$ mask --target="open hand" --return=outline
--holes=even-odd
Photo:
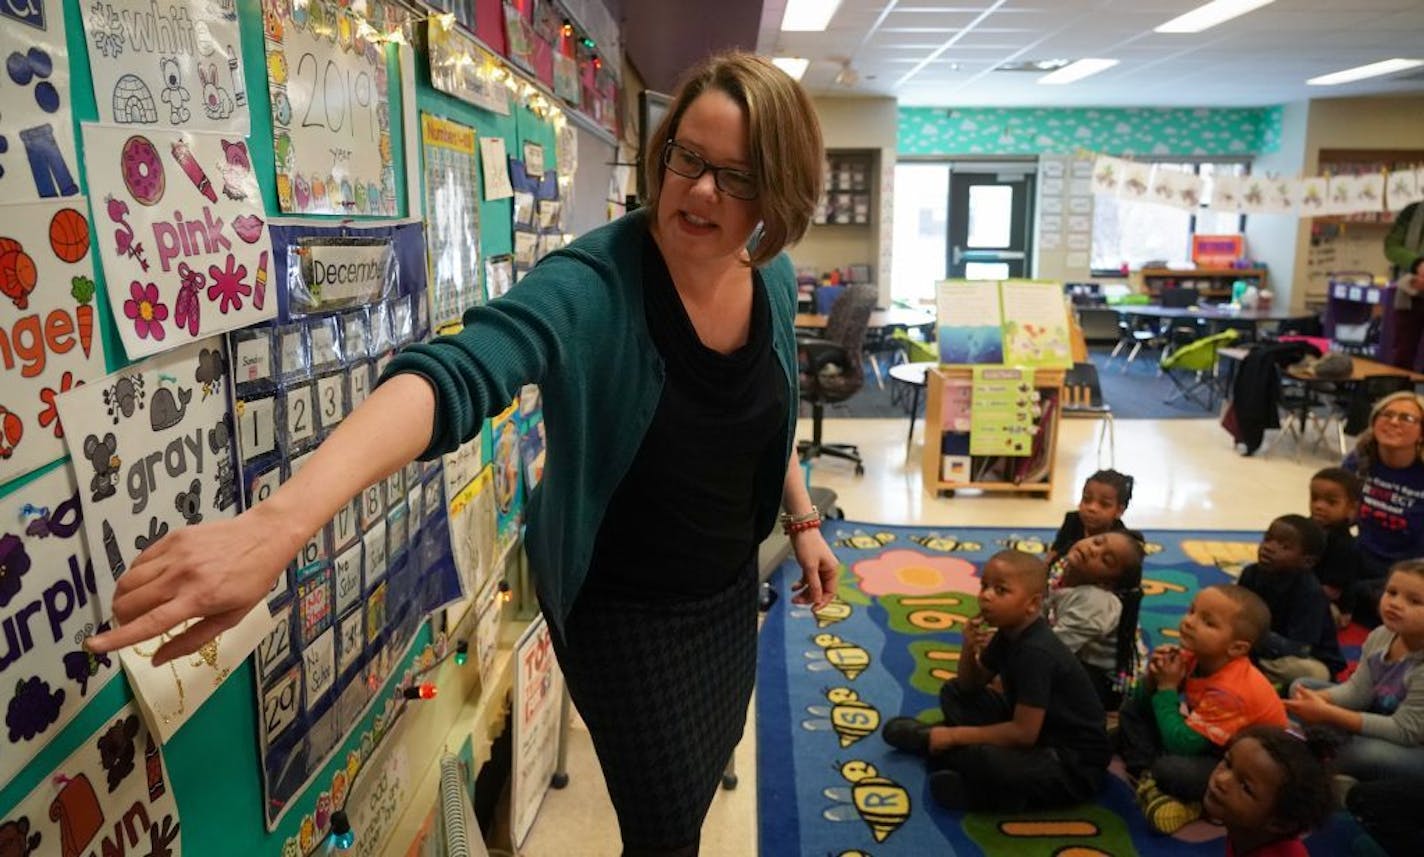
[[[1334,706],[1323,692],[1297,686],[1289,699],[1284,700],[1284,704],[1289,714],[1304,722],[1315,724],[1328,722]]]
[[[792,603],[800,605],[810,605],[813,610],[819,610],[835,597],[839,572],[839,562],[817,527],[795,533],[790,538],[794,553],[803,573],[802,579],[792,585],[793,596]]]
[[[266,596],[278,574],[283,570],[301,545],[276,522],[267,520],[261,505],[230,519],[209,522],[173,531],[143,551],[117,581],[112,607],[120,627],[87,639],[84,646],[93,652],[109,652],[151,639],[191,619],[199,620],[161,646],[152,657],[154,666],[193,652],[236,624]]]

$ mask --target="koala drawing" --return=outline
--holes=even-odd
[[[198,72],[202,85],[202,102],[206,115],[212,119],[223,119],[229,117],[235,108],[234,102],[229,92],[217,84],[218,72],[215,64],[211,63],[205,66],[199,66]]]
[[[84,457],[89,460],[94,470],[90,486],[93,501],[97,502],[116,494],[116,487],[119,480],[119,471],[122,461],[117,455],[117,439],[113,433],[107,433],[101,441],[95,434],[87,436],[83,445]]]
[[[36,852],[42,840],[42,834],[38,831],[31,833],[28,816],[21,816],[16,820],[10,820],[0,825],[0,857],[26,857]]]
[[[131,715],[124,719],[115,721],[112,726],[101,735],[96,746],[100,754],[101,763],[107,774],[108,791],[112,793],[134,768],[134,762],[136,753],[135,740],[139,728],[138,715]]]
[[[160,95],[162,101],[170,106],[170,123],[174,125],[184,124],[191,118],[191,114],[185,103],[191,99],[188,89],[182,85],[179,62],[174,58],[163,58],[160,62],[161,76],[164,87]]]
[[[203,520],[201,492],[202,486],[201,480],[195,478],[191,482],[188,491],[181,491],[176,495],[175,502],[176,507],[188,525],[198,524]]]

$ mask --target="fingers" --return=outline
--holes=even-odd
[[[109,652],[149,640],[166,632],[182,622],[193,617],[178,606],[176,601],[168,601],[139,616],[132,621],[117,628],[87,639],[84,644],[89,651],[100,653]]]
[[[239,609],[207,618],[195,623],[160,647],[151,659],[154,666],[159,666],[171,660],[194,652],[223,632],[236,625],[245,615],[246,609]]]
[[[139,558],[120,575],[116,583],[114,597],[117,600],[132,591],[146,585],[163,574],[168,567],[168,563],[162,553],[154,557],[152,548],[141,553]],[[165,537],[162,542],[167,542],[169,537]]]
[[[152,611],[173,599],[174,580],[160,575],[141,586],[124,592],[117,591],[112,601],[112,610],[115,618],[121,625],[131,622],[136,618]],[[121,579],[127,578],[127,573]]]

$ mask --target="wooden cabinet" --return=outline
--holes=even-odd
[[[1145,291],[1156,301],[1164,289],[1179,288],[1196,288],[1202,299],[1215,301],[1220,300],[1230,300],[1234,282],[1239,279],[1262,290],[1267,286],[1268,278],[1266,269],[1258,268],[1235,269],[1231,268],[1202,268],[1181,270],[1161,268],[1144,268],[1140,271]]]
[[[1034,387],[1038,390],[1043,410],[1038,429],[1038,440],[1035,454],[1026,458],[1008,458],[997,456],[960,456],[968,459],[968,472],[962,477],[944,475],[946,428],[943,421],[946,382],[962,383],[972,381],[972,367],[943,365],[926,372],[927,393],[923,452],[922,477],[925,490],[932,494],[968,489],[989,492],[1020,492],[1038,495],[1046,499],[1052,493],[1062,394],[1065,372],[1060,369],[1039,369],[1034,372]]]

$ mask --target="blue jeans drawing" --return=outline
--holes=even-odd
[[[47,124],[19,131],[19,136],[25,148],[38,195],[42,197],[70,196],[78,193],[79,189],[72,176],[55,139],[52,127]]]

